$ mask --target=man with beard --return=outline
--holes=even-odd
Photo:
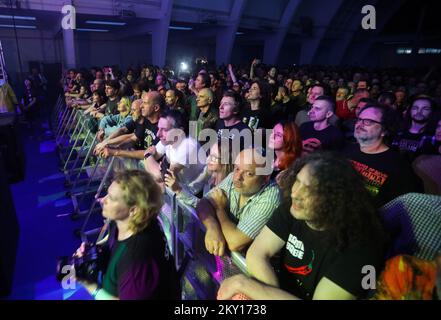
[[[393,147],[403,153],[410,162],[414,160],[421,152],[422,142],[428,136],[432,136],[434,132],[435,123],[431,123],[431,119],[432,117],[434,104],[430,97],[423,96],[416,97],[407,113],[404,130],[400,131],[392,144]]]
[[[301,136],[303,140],[303,151],[309,153],[321,148],[325,150],[339,150],[343,147],[344,137],[340,130],[330,124],[330,119],[334,114],[335,107],[332,98],[325,96],[319,96],[314,102],[311,109],[308,114],[311,121],[303,124],[300,128]]]
[[[421,192],[421,186],[410,166],[401,156],[398,152],[390,148],[385,141],[393,128],[394,115],[393,111],[382,106],[376,105],[367,105],[359,112],[355,127],[354,136],[359,144],[347,146],[349,147],[343,152],[352,163],[354,167],[363,177],[367,188],[373,196],[375,205],[378,208],[397,197],[410,192]]]
[[[185,114],[185,110],[183,107],[183,105],[185,101],[185,97],[184,93],[177,89],[168,89],[166,93],[165,99],[166,109],[170,109],[177,110],[184,114]]]

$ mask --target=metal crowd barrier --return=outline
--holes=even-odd
[[[217,291],[221,282],[225,279],[233,275],[241,273],[248,274],[244,256],[238,252],[231,252],[231,254],[220,257],[213,256],[206,251],[204,238],[205,236],[205,228],[199,219],[194,208],[188,206],[181,202],[171,190],[167,188],[164,196],[165,204],[160,216],[165,232],[169,234],[169,244],[174,256],[177,268],[182,275],[182,279],[183,299],[200,300],[209,300],[216,299]]]
[[[103,159],[100,159],[93,155],[93,150],[97,143],[97,139],[96,134],[92,132],[87,123],[89,117],[85,115],[83,110],[67,107],[63,96],[60,95],[58,99],[52,115],[52,121],[54,121],[55,135],[55,141],[58,148],[61,164],[60,170],[65,174],[65,186],[69,188],[66,194],[72,198],[74,209],[71,215],[74,219],[82,215],[88,216],[89,212],[88,208],[90,200],[90,196],[94,194],[98,189],[103,188],[102,184],[105,171],[110,170]]]
[[[91,226],[91,219],[93,214],[101,212],[101,203],[99,199],[104,196],[112,179],[115,162],[115,156],[108,159],[102,159],[93,155],[93,150],[97,143],[96,135],[88,128],[87,121],[88,117],[84,115],[84,111],[66,107],[64,97],[60,96],[57,101],[52,118],[55,130],[55,140],[58,147],[62,165],[62,170],[66,178],[66,187],[71,189],[66,193],[71,197],[74,209],[71,214],[72,218],[84,217],[83,223],[77,234],[83,241],[94,238],[101,232],[103,226],[95,227]],[[175,259],[175,263],[182,280],[183,299],[199,299],[204,300],[215,299],[219,286],[223,279],[238,273],[247,273],[245,259],[242,254],[235,252],[220,258],[212,255],[206,251],[204,242],[205,228],[198,218],[194,208],[188,206],[181,202],[171,190],[167,188],[164,197],[165,203],[161,211],[159,218],[167,238],[169,247]]]

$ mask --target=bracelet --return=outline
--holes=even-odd
[[[95,299],[97,295],[101,289],[100,285],[99,287],[98,285],[97,287],[91,295],[91,296]]]

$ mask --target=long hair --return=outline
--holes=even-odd
[[[127,112],[123,112],[123,114],[128,114],[130,112],[131,106],[131,102],[129,97],[125,96],[123,96],[120,100],[119,104],[120,103],[123,103],[125,107],[126,111]]]
[[[283,154],[279,160],[279,169],[284,170],[288,168],[297,158],[301,156],[302,148],[302,141],[299,129],[295,122],[282,120],[276,124],[282,125],[283,129]]]
[[[380,245],[384,245],[386,239],[384,231],[370,195],[365,187],[363,180],[346,158],[332,152],[316,152],[300,158],[287,170],[282,187],[291,189],[298,174],[303,167],[308,166],[312,184],[308,186],[309,196],[313,198],[310,211],[313,215],[311,222],[316,226],[327,231],[329,235],[329,241],[339,250],[343,249],[354,243],[361,243],[374,240]],[[286,195],[288,190],[284,190]]]
[[[265,81],[259,80],[257,81],[252,81],[251,85],[255,83],[256,83],[259,88],[261,97],[259,105],[259,109],[268,109],[271,105],[271,86]]]
[[[123,198],[127,206],[130,207],[136,206],[137,210],[135,214],[129,218],[129,229],[136,234],[148,227],[152,220],[156,219],[160,211],[163,204],[163,200],[162,193],[159,186],[150,174],[144,171],[136,170],[127,170],[116,175],[115,179],[113,181],[118,184],[123,191]]]
[[[436,128],[437,123],[435,120],[436,117],[434,116],[437,112],[436,104],[433,99],[429,96],[425,95],[419,95],[417,96],[412,98],[403,121],[403,130],[409,130],[412,125],[411,110],[414,103],[418,100],[424,100],[429,102],[431,109],[431,115],[428,120],[426,124],[422,129],[421,133],[428,134],[430,135],[434,133]]]

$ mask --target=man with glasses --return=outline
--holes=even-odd
[[[330,124],[330,118],[334,115],[335,105],[332,98],[325,96],[319,96],[314,102],[308,114],[311,121],[302,124],[300,128],[301,136],[303,140],[303,152],[310,153],[318,149],[329,150],[341,150],[344,142],[344,137],[340,130]]]
[[[411,192],[416,192],[420,191],[420,187],[416,177],[410,166],[401,156],[397,151],[390,149],[387,143],[388,137],[391,133],[393,127],[394,115],[391,110],[381,106],[370,104],[361,109],[355,125],[354,136],[358,144],[349,146],[344,152],[346,156],[352,163],[354,167],[364,178],[366,187],[374,198],[377,208],[397,197],[397,196]]]

